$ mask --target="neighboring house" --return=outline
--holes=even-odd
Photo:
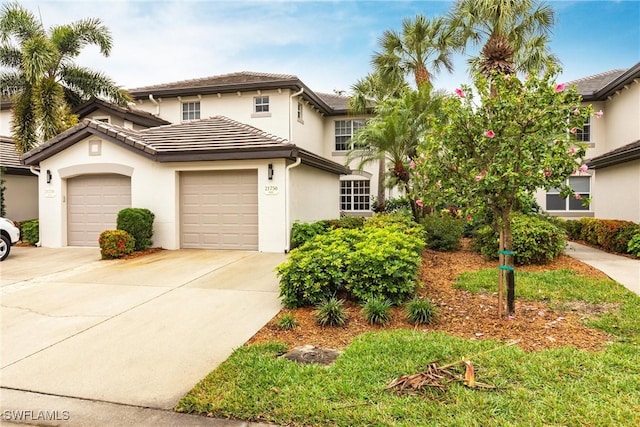
[[[16,150],[12,139],[9,137],[0,136],[0,165],[3,169],[2,178],[4,181],[4,199],[6,211],[5,216],[15,221],[23,221],[38,218],[38,182],[37,178],[30,170],[29,166],[25,166],[20,160],[20,156]]]
[[[90,118],[24,155],[25,164],[40,167],[40,213],[41,241],[44,246],[96,246],[99,232],[115,227],[115,216],[120,209],[130,206],[150,209],[155,215],[153,244],[169,249],[188,248],[235,249],[281,252],[289,249],[290,229],[293,222],[335,218],[341,213],[370,214],[370,195],[377,190],[377,165],[372,165],[372,171],[354,172],[344,165],[354,131],[364,124],[365,116],[348,115],[346,97],[313,92],[295,76],[244,72],[141,88],[129,90],[136,101],[135,109],[152,118],[172,123],[143,129],[137,128],[128,113],[99,100],[78,111]]]
[[[581,130],[577,132],[578,140],[587,143],[587,164],[590,170],[570,177],[568,181],[576,193],[591,198],[590,206],[583,206],[582,200],[561,198],[557,191],[539,192],[536,197],[539,204],[549,214],[570,218],[588,216],[597,218],[620,219],[640,222],[640,62],[627,70],[615,70],[569,82],[568,85],[575,85],[582,96],[584,105],[592,104],[594,112],[603,111],[602,118],[596,118],[595,113]]]

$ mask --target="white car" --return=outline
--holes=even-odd
[[[10,252],[11,246],[15,244],[20,238],[20,232],[19,228],[15,225],[13,221],[5,218],[0,218],[0,262],[6,259]]]

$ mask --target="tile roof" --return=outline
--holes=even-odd
[[[578,79],[567,83],[570,86],[576,85],[579,93],[584,96],[592,94],[605,86],[613,80],[623,74],[627,70],[623,69],[618,69]]]
[[[347,112],[350,98],[347,96],[341,95],[316,92],[317,95],[330,107],[337,112],[340,111]]]
[[[155,91],[165,89],[184,89],[210,87],[212,86],[219,87],[235,85],[248,85],[260,83],[299,80],[296,75],[264,73],[243,71],[232,73],[207,77],[146,86],[130,89],[129,92],[133,95],[138,92],[144,92]]]
[[[627,162],[640,159],[640,140],[630,143],[593,158],[587,161],[588,168],[599,169]]]
[[[627,69],[617,69],[575,80],[567,83],[569,85],[576,85],[579,93],[583,96],[583,100],[588,101],[603,100],[610,96],[625,86],[640,78],[640,62]]]
[[[15,145],[12,138],[4,136],[0,136],[0,166],[7,168],[7,172],[10,173],[18,172],[22,170],[28,171],[29,167],[24,165],[20,160],[20,153],[16,149]]]
[[[23,159],[26,164],[35,164],[59,152],[90,135],[94,134],[131,149],[153,160],[160,162],[187,161],[232,160],[283,158],[293,159],[300,157],[304,163],[338,174],[346,174],[350,172],[348,168],[300,148],[284,139],[272,135],[253,127],[222,116],[217,116],[209,118],[139,130],[127,129],[117,126],[88,119],[84,119],[81,123],[24,154]]]
[[[92,98],[92,99],[73,109],[73,112],[78,115],[81,120],[88,115],[99,109],[104,110],[124,119],[139,125],[149,127],[168,124],[171,123],[148,112],[134,108],[131,106],[124,107],[98,98]]]

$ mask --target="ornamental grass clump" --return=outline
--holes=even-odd
[[[344,304],[344,300],[338,299],[336,297],[332,297],[316,306],[315,315],[316,320],[319,325],[324,327],[329,326],[344,326],[348,319],[347,313]]]
[[[277,323],[278,327],[282,330],[288,330],[295,329],[299,324],[294,315],[290,313],[286,313],[279,318]]]
[[[421,324],[426,325],[431,324],[435,319],[437,315],[437,308],[430,300],[426,299],[414,298],[406,304],[406,317],[409,322],[415,325]]]
[[[366,301],[362,309],[362,314],[370,325],[382,325],[387,324],[390,320],[390,314],[392,306],[391,302],[389,300],[380,298],[372,297]]]

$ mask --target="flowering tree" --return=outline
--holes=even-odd
[[[416,171],[423,179],[422,188],[430,188],[430,194],[413,194],[416,199],[438,196],[447,204],[472,209],[482,207],[491,209],[501,236],[500,253],[504,255],[504,264],[500,266],[507,276],[507,308],[509,315],[515,314],[515,284],[513,278],[513,252],[510,216],[520,194],[531,194],[538,189],[560,188],[563,196],[574,196],[566,181],[568,176],[585,172],[587,166],[581,165],[586,147],[577,142],[573,134],[583,126],[591,112],[591,107],[582,107],[576,89],[554,84],[555,74],[548,73],[542,77],[532,76],[523,82],[514,76],[494,74],[486,78],[480,75],[475,82],[477,95],[466,85],[442,102],[441,116],[436,119],[430,131],[419,148]]]

